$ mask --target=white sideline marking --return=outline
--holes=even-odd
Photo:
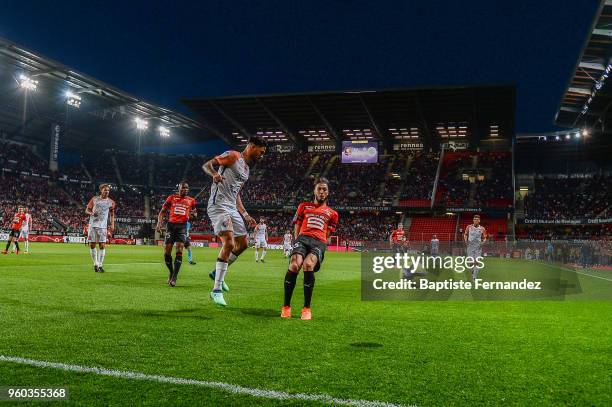
[[[587,276],[601,279],[612,282],[612,279],[605,278],[603,277],[590,274],[573,270],[575,273]]]
[[[603,277],[590,274],[582,272],[577,271],[569,268],[558,266],[551,265],[546,263],[540,263],[549,267],[568,271],[587,276],[595,278],[601,279],[612,282],[612,279],[610,279]]]
[[[10,356],[0,355],[0,362],[5,362],[82,373],[92,373],[105,376],[183,385],[188,385],[218,389],[236,394],[244,394],[256,397],[281,400],[295,400],[312,401],[342,405],[362,407],[404,407],[401,405],[379,401],[358,400],[337,398],[323,394],[290,393],[279,391],[261,389],[245,387],[221,382],[215,382],[181,378],[159,375],[149,375],[144,373],[109,369],[97,367],[91,367],[44,361]]]

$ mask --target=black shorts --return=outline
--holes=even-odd
[[[11,230],[9,234],[9,238],[12,237],[16,237],[14,238],[19,239],[21,230]]]
[[[321,264],[324,259],[324,255],[327,247],[326,243],[320,241],[316,239],[309,236],[300,235],[297,239],[293,244],[291,253],[292,257],[295,254],[299,254],[306,258],[308,254],[314,254],[317,258],[317,263],[314,269],[315,272],[319,271]]]
[[[165,244],[184,243],[187,241],[186,223],[171,223],[169,222],[166,227]]]
[[[188,234],[186,237],[185,243],[184,241],[184,246],[187,247],[191,246],[190,243],[190,239]]]

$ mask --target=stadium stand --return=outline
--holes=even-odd
[[[579,217],[594,217],[607,214],[612,204],[612,176],[589,174],[578,178],[540,177],[535,179],[535,191],[527,195],[524,200],[526,217],[544,219],[571,219]]]
[[[408,235],[409,241],[430,241],[435,233],[440,241],[450,241],[455,240],[457,221],[457,216],[453,215],[448,215],[446,216],[416,216],[412,217]]]

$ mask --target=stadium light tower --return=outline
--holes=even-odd
[[[137,116],[134,120],[136,124],[136,127],[138,131],[138,136],[137,153],[140,154],[141,152],[141,143],[143,132],[147,130],[148,128],[148,121],[138,117]]]
[[[77,94],[74,93],[70,91],[67,91],[65,95],[66,97],[66,101],[67,105],[73,107],[77,109],[79,109],[81,105],[81,97]]]
[[[23,74],[22,73],[19,77],[19,81],[18,81],[21,88],[25,89],[27,91],[35,91],[37,90],[38,80],[33,79]]]
[[[158,130],[161,137],[166,138],[170,137],[170,129],[164,126],[159,126]]]
[[[582,131],[582,136],[587,137],[589,134],[588,130],[585,127]]]
[[[148,128],[148,121],[145,120],[138,117],[137,116],[134,120],[136,124],[136,128],[141,131],[147,130]]]

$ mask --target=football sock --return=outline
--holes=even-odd
[[[285,276],[284,283],[284,306],[290,306],[293,293],[297,281],[298,273],[294,273],[288,270]]]
[[[228,259],[228,266],[230,265],[237,260],[238,256],[232,252],[231,252]]]
[[[228,267],[234,262],[237,260],[238,256],[232,252],[231,252],[229,256],[227,264],[228,264]],[[213,270],[212,275],[213,278],[217,277],[216,276],[216,270]]]
[[[8,251],[11,244],[10,240],[9,242],[7,242],[6,246],[5,251]]]
[[[267,251],[264,249],[262,253],[261,259],[263,260],[266,255]]]
[[[105,249],[99,249],[98,252],[98,264],[101,268],[103,265],[103,264],[105,256]]]
[[[477,268],[473,268],[472,271],[472,278],[473,280],[477,278],[478,269]]]
[[[97,252],[96,248],[90,248],[90,252],[91,256],[94,266],[97,266]]]
[[[259,259],[259,252],[257,248],[255,252],[255,258],[257,262]]]
[[[180,268],[182,264],[182,252],[176,252],[175,255],[174,265],[173,278],[176,279],[180,270]]]
[[[29,240],[25,240],[25,250],[26,252],[29,251]]]
[[[304,279],[303,283],[304,291],[304,308],[310,308],[311,301],[315,283],[315,273],[311,271],[309,272],[304,272]]]
[[[215,276],[215,282],[213,291],[221,291],[222,287],[222,283],[224,280],[225,275],[227,272],[228,266],[228,262],[225,261],[220,259],[217,259],[216,265]]]
[[[193,256],[192,258],[192,253],[191,246],[187,247],[186,247],[188,255],[188,261],[191,262],[192,262]]]
[[[21,250],[19,249],[19,245],[17,241],[15,241],[15,245],[16,251],[17,251]]]
[[[165,253],[164,258],[165,263],[171,274],[173,273],[172,255],[170,254],[166,255]]]

